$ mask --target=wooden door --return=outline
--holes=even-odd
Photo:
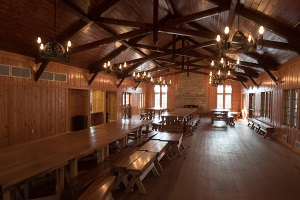
[[[118,106],[117,101],[117,92],[107,92],[106,95],[106,123],[117,120],[117,110]]]
[[[251,93],[249,95],[249,112],[247,113],[249,113],[248,117],[251,118],[254,116],[254,99],[255,101],[254,95],[255,94]]]

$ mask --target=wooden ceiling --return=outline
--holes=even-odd
[[[271,71],[276,71],[278,66],[299,55],[300,51],[300,1],[288,0],[283,1],[275,0],[142,0],[58,0],[57,7],[56,40],[62,44],[71,39],[72,43],[71,58],[67,64],[89,70],[92,75],[90,84],[99,73],[103,73],[103,64],[109,60],[114,63],[122,63],[126,61],[129,65],[124,76],[118,77],[123,79],[130,77],[133,72],[149,70],[156,76],[168,76],[170,68],[176,70],[171,74],[182,73],[188,73],[209,74],[211,60],[218,60],[215,44],[215,37],[222,32],[227,24],[231,30],[237,29],[238,23],[237,17],[239,12],[239,28],[245,33],[259,38],[258,29],[261,24],[265,27],[263,46],[262,50],[260,40],[257,52],[244,54],[226,54],[227,58],[233,61],[240,58],[241,64],[233,75],[234,79],[242,83],[250,79],[255,85],[255,80],[261,72],[266,72],[275,83],[278,83]],[[54,0],[20,0],[16,1],[2,0],[0,4],[0,49],[37,58],[36,63],[42,63],[39,73],[46,68],[48,61],[38,59],[38,46],[36,42],[37,37],[42,37],[44,41],[52,41],[54,37],[53,25],[54,21]]]

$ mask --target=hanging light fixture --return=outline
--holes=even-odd
[[[151,73],[149,70],[148,72],[144,71],[145,72],[140,72],[142,73],[138,72],[137,73],[135,72],[134,71],[132,76],[134,81],[137,82],[148,82],[150,81],[152,77],[151,78]]]
[[[231,71],[234,71],[235,69],[239,64],[239,58],[236,63],[232,63],[228,61],[226,62],[223,57],[218,61],[213,61],[211,62],[211,66],[214,67],[215,70],[210,72],[209,84],[213,86],[215,86],[222,85],[225,80],[231,75]]]
[[[164,78],[161,77],[154,79],[151,77],[151,80],[150,80],[152,84],[156,85],[167,86],[171,85],[171,78],[168,83]]]
[[[106,63],[104,63],[103,68],[104,68],[104,72],[107,74],[112,74],[119,75],[124,74],[124,72],[127,66],[126,62],[125,61],[123,65],[121,64],[118,65],[116,64],[111,65],[111,62],[109,61]]]
[[[39,46],[39,57],[43,59],[46,59],[60,61],[64,61],[68,62],[70,57],[69,54],[70,53],[71,41],[68,41],[67,43],[66,50],[63,45],[59,44],[56,40],[56,16],[57,0],[55,0],[54,13],[54,38],[52,42],[49,42],[44,45],[42,42],[42,41],[41,37],[38,37],[37,42]]]
[[[255,52],[257,47],[257,42],[251,35],[251,34],[247,36],[239,29],[239,8],[240,0],[238,2],[238,28],[235,32],[230,35],[229,34],[230,31],[228,26],[226,26],[224,32],[225,34],[221,36],[222,35],[217,35],[216,42],[217,52],[218,50],[219,55],[222,55],[226,53],[242,53]],[[261,49],[263,48],[263,39],[264,27],[260,26],[259,30],[260,38],[262,46]]]
[[[115,57],[114,60],[114,64],[110,64],[112,63],[109,61],[106,62],[108,63],[104,63],[103,68],[105,73],[108,74],[120,75],[124,74],[125,71],[127,66],[126,62],[123,63],[125,64],[116,64],[115,61]],[[114,51],[116,47],[116,46],[115,42],[114,45]]]

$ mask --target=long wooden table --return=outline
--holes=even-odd
[[[145,112],[149,114],[149,119],[151,119],[155,118],[156,111],[158,114],[159,119],[163,111],[164,111],[168,108],[160,107],[150,107],[148,108],[144,108]]]
[[[163,130],[172,131],[173,128],[179,130],[176,132],[183,133],[184,133],[188,121],[192,119],[193,115],[196,111],[198,109],[194,108],[181,108],[170,112],[166,112],[161,115],[162,122],[161,123],[161,129]]]
[[[78,175],[78,170],[77,163],[80,158],[93,153],[98,152],[98,159],[102,160],[109,155],[109,144],[117,140],[121,140],[126,146],[127,135],[133,131],[142,127],[150,124],[152,120],[143,120],[127,119],[111,123],[79,131],[59,135],[33,141],[8,147],[0,149],[0,186],[3,200],[11,200],[11,190],[20,184],[24,184],[29,180],[46,173],[51,172],[55,172],[57,175],[56,192],[58,197],[59,196],[64,187],[64,181],[65,167],[67,164],[70,175],[70,179],[72,179]]]
[[[213,125],[214,121],[224,121],[227,125],[228,114],[229,110],[227,109],[213,109],[209,110],[211,111],[211,121]]]

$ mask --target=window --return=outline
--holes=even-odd
[[[168,86],[166,85],[164,86],[162,86],[162,103],[161,107],[166,108],[167,108],[167,94]]]
[[[268,118],[270,118],[270,104],[271,96],[271,92],[262,92],[261,95],[261,117]]]
[[[155,107],[160,107],[160,85],[155,85],[154,89],[155,97]]]
[[[300,91],[296,90],[285,90],[284,93],[284,124],[296,128],[298,127],[298,92]]]
[[[285,118],[284,124],[289,125],[290,123],[290,98],[291,100],[290,95],[290,90],[286,90],[288,91],[284,91],[285,97],[285,110],[284,108],[285,112],[285,116],[284,120]]]
[[[155,107],[162,107],[167,108],[167,95],[168,87],[166,84],[165,86],[155,85],[154,89],[155,97]]]
[[[298,90],[293,90],[293,94],[292,95],[293,99],[292,104],[292,126],[296,128],[297,127],[298,111],[298,105],[297,107],[298,101]]]
[[[130,101],[132,100],[130,100],[131,96],[130,93],[123,93],[123,105],[125,106],[129,106],[130,105]]]
[[[144,93],[140,93],[139,96],[139,108],[144,108],[145,104],[144,97]]]
[[[221,108],[221,109],[225,108],[226,109],[230,109],[231,107],[231,103],[232,89],[231,85],[225,85],[225,89],[223,85],[218,85],[217,90],[217,108]]]

